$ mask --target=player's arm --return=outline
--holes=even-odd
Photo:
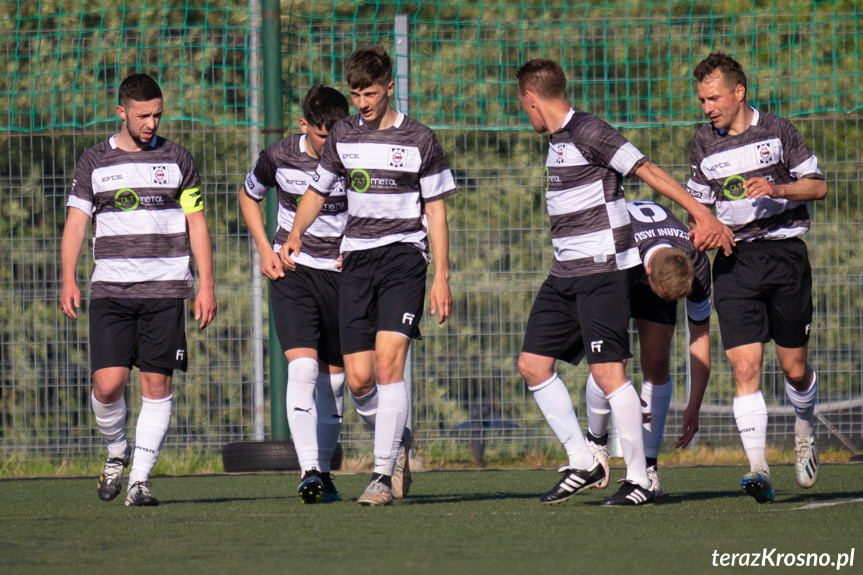
[[[448,234],[448,227],[445,200],[441,199],[425,203],[425,211],[427,218],[430,243],[434,265],[434,277],[430,295],[430,314],[435,315],[439,309],[438,324],[444,323],[450,314],[452,303],[452,296],[449,283]]]
[[[296,268],[295,262],[291,259],[291,255],[300,254],[302,245],[301,237],[305,233],[315,220],[323,207],[326,198],[318,192],[315,188],[309,187],[299,204],[295,217],[293,227],[287,240],[282,246],[280,252],[280,256],[283,266],[292,271]]]
[[[756,200],[762,197],[781,198],[791,201],[805,202],[825,199],[827,192],[826,181],[822,179],[802,178],[790,184],[774,184],[761,177],[754,177],[744,181],[744,189],[747,199]]]
[[[247,195],[244,186],[239,190],[239,203],[243,217],[260,255],[261,274],[274,281],[285,275],[278,255],[273,249],[267,236],[261,204]]]
[[[61,263],[62,285],[60,299],[61,309],[66,316],[72,319],[77,319],[76,311],[80,306],[80,291],[77,285],[77,267],[86,234],[86,230],[90,220],[89,215],[77,208],[70,206],[64,227],[61,243]]]
[[[690,214],[690,222],[694,221],[693,230],[693,242],[697,249],[703,250],[721,248],[726,255],[730,255],[732,246],[734,246],[734,237],[732,231],[715,217],[709,208],[700,203],[694,198],[673,178],[659,167],[647,161],[635,171],[635,175],[658,193],[673,201],[685,209]]]
[[[688,405],[684,412],[682,434],[676,445],[677,448],[685,448],[690,442],[699,429],[698,420],[700,410],[710,376],[711,366],[709,328],[709,321],[698,323],[689,321],[690,337],[689,347],[690,361],[690,396]]]
[[[214,280],[212,260],[212,249],[206,221],[203,210],[199,210],[191,213],[186,213],[190,245],[195,261],[200,283],[195,302],[195,321],[200,320],[199,326],[200,330],[208,326],[215,317],[217,312],[217,304],[214,291]]]

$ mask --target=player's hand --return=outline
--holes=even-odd
[[[689,236],[696,248],[702,251],[716,249],[721,249],[726,256],[731,255],[733,246],[735,245],[733,232],[724,224],[717,219],[711,212],[706,215],[696,222],[696,223],[689,232]]]
[[[699,410],[688,407],[684,413],[682,429],[682,434],[675,446],[677,448],[683,448],[687,447],[699,429],[698,420]]]
[[[777,186],[762,177],[754,177],[744,181],[744,191],[747,199],[756,200],[763,197],[780,198],[784,196],[782,190]]]
[[[195,301],[195,320],[199,322],[199,329],[204,329],[210,324],[217,314],[217,304],[213,288],[200,288]]]
[[[342,270],[343,262],[343,256],[340,254],[336,260],[335,267],[336,269],[340,271]]]
[[[288,238],[286,242],[280,247],[280,257],[282,265],[287,270],[292,271],[296,271],[296,264],[291,257],[293,255],[295,258],[301,251],[302,242],[300,238],[296,237],[292,234]]]
[[[74,320],[77,320],[77,315],[76,311],[80,306],[80,291],[76,284],[73,283],[69,284],[64,283],[61,291],[60,300],[61,309],[66,316]]]
[[[279,255],[274,250],[270,249],[262,253],[260,258],[261,274],[274,281],[284,276],[284,270]]]
[[[436,276],[433,283],[430,294],[430,313],[434,315],[439,312],[438,317],[438,325],[443,324],[450,314],[452,303],[452,296],[449,285],[448,280],[444,279],[440,279]]]

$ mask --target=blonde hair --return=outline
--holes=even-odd
[[[659,286],[667,299],[676,300],[687,296],[691,293],[694,274],[694,269],[691,260],[683,250],[676,248],[658,249],[652,257],[649,265],[651,280]]]

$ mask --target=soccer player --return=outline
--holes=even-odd
[[[346,98],[333,88],[316,85],[309,90],[303,102],[303,116],[299,122],[302,133],[292,135],[270,146],[262,152],[239,194],[239,201],[244,218],[260,254],[261,273],[270,279],[270,290],[275,327],[288,364],[286,403],[288,421],[302,473],[299,495],[303,503],[331,502],[343,499],[331,480],[330,463],[340,435],[343,411],[343,390],[345,378],[338,331],[339,247],[347,218],[347,203],[344,188],[338,187],[326,200],[322,212],[303,237],[306,250],[295,258],[297,267],[286,275],[278,254],[292,228],[295,214],[319,161],[324,142],[333,124],[350,113]],[[278,186],[278,228],[271,246],[268,240],[260,204],[272,186]]]
[[[567,451],[569,463],[561,468],[562,479],[539,500],[548,504],[561,502],[605,479],[604,467],[593,456],[581,432],[567,387],[553,370],[556,359],[577,363],[586,355],[595,381],[607,398],[620,430],[627,475],[619,491],[602,503],[607,506],[645,505],[655,500],[647,474],[641,427],[642,417],[639,396],[625,376],[624,361],[630,357],[628,337],[631,268],[641,264],[623,194],[622,178],[636,175],[661,194],[683,205],[701,226],[695,244],[708,249],[720,246],[730,250],[730,231],[713,217],[709,210],[692,199],[678,183],[648,160],[618,132],[591,114],[573,111],[566,96],[566,79],[562,68],[552,60],[534,59],[517,70],[519,99],[535,131],[552,133],[546,163],[546,198],[550,218],[554,259],[551,272],[538,293],[529,318],[518,368],[550,426]]]
[[[195,320],[201,330],[213,320],[217,312],[210,240],[204,215],[199,175],[192,155],[182,147],[156,135],[164,106],[160,86],[146,74],[133,74],[120,83],[116,112],[123,122],[119,133],[85,151],[78,162],[68,203],[69,208],[61,245],[62,271],[61,311],[75,321],[81,298],[75,275],[89,219],[93,219],[95,265],[91,281],[89,316],[90,359],[94,383],[91,400],[97,423],[108,444],[108,455],[96,489],[101,500],[111,501],[120,493],[124,469],[132,462],[125,502],[126,506],[155,506],[160,502],[150,493],[148,477],[157,460],[170,423],[172,407],[172,371],[187,369],[184,299],[195,297]],[[143,402],[137,421],[134,457],[125,432],[126,405],[124,395],[133,364],[139,368]],[[189,265],[189,247],[194,256],[200,280],[197,298]]]
[[[710,263],[706,253],[695,248],[688,234],[689,229],[664,207],[651,201],[636,201],[627,203],[635,240],[643,266],[634,268],[636,281],[631,286],[631,316],[636,320],[643,377],[641,389],[642,410],[645,417],[642,426],[648,476],[656,499],[664,496],[660,482],[657,460],[671,399],[670,349],[677,317],[677,299],[687,297],[686,308],[690,332],[689,348],[691,377],[690,400],[684,413],[683,434],[677,443],[677,447],[686,447],[698,430],[698,416],[710,373],[710,353],[709,322],[711,311],[710,284]],[[605,468],[605,479],[595,487],[607,487],[609,458],[607,428],[610,409],[608,400],[593,378],[589,375],[585,394],[588,422],[587,440],[591,451]]]
[[[825,198],[828,189],[815,156],[808,150],[799,132],[787,120],[747,105],[747,78],[738,62],[723,53],[712,53],[695,68],[693,75],[697,82],[697,96],[709,121],[694,134],[690,150],[691,177],[686,188],[701,203],[715,206],[718,217],[733,230],[737,247],[731,254],[718,254],[713,263],[714,296],[722,341],[733,371],[736,388],[733,410],[750,468],[741,481],[743,490],[760,503],[774,500],[774,491],[766,456],[767,407],[760,388],[765,342],[773,339],[779,363],[784,373],[786,393],[795,410],[796,461],[795,472],[797,483],[806,489],[815,485],[819,470],[814,429],[814,409],[817,393],[817,376],[806,358],[812,314],[812,279],[806,244],[801,238],[811,226],[808,202]]]
[[[295,269],[297,260],[308,247],[301,237],[343,178],[347,181],[348,217],[341,249],[344,258],[340,299],[340,333],[349,390],[359,413],[374,429],[374,470],[371,481],[357,503],[366,506],[384,506],[408,494],[411,479],[408,455],[412,440],[411,430],[406,427],[409,405],[403,373],[411,339],[418,338],[425,297],[426,275],[430,246],[434,261],[434,278],[430,295],[430,310],[442,324],[449,316],[452,300],[449,284],[448,231],[444,199],[457,191],[441,145],[431,130],[391,107],[390,100],[394,90],[391,59],[382,47],[372,47],[355,51],[346,61],[345,76],[357,114],[336,123],[327,137],[320,163],[297,213],[293,228],[280,255],[288,269]]]

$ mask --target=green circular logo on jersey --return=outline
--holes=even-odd
[[[723,192],[726,197],[732,200],[739,200],[745,198],[745,191],[744,187],[745,179],[739,175],[735,175],[727,178],[723,184]]]
[[[549,172],[548,167],[544,167],[544,191],[548,192],[549,188]]]
[[[124,188],[117,191],[115,195],[115,206],[121,210],[126,211],[135,210],[139,204],[139,196],[131,188]]]
[[[370,176],[364,169],[353,169],[350,174],[350,181],[352,189],[357,192],[360,193],[367,191],[370,185]]]

